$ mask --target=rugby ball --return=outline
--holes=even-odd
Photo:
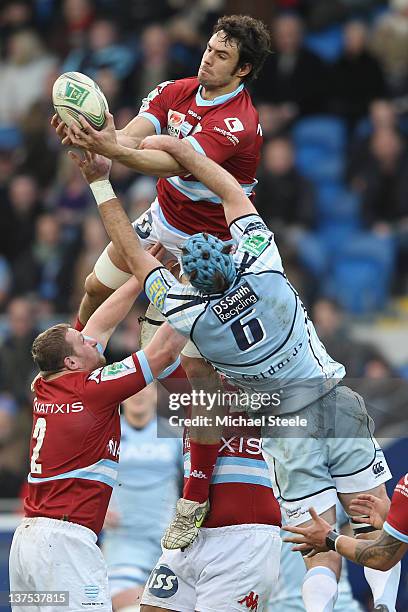
[[[106,119],[105,112],[109,110],[107,100],[98,85],[90,78],[84,74],[77,72],[66,72],[59,76],[53,85],[52,96],[53,104],[56,112],[64,123],[69,126],[74,123],[81,127],[78,119],[81,114],[92,127],[99,131],[103,128]]]

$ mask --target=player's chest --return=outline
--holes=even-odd
[[[181,104],[174,104],[172,108],[169,109],[167,115],[167,133],[171,136],[178,138],[184,138],[194,134],[202,130],[209,118],[209,114],[204,108],[202,111],[193,103],[186,102]]]

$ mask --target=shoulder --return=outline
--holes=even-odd
[[[189,78],[179,79],[174,81],[168,82],[171,83],[171,90],[178,93],[183,94],[189,94],[194,93],[198,90],[199,85],[197,77],[187,77]]]

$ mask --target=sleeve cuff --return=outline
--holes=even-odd
[[[404,543],[408,544],[408,535],[402,533],[393,527],[386,521],[385,521],[383,525],[383,530],[390,535],[396,539]]]
[[[138,114],[139,117],[143,117],[147,119],[154,125],[157,136],[161,134],[161,125],[159,121],[153,114],[147,112],[143,112]]]
[[[153,382],[154,378],[148,361],[143,350],[141,350],[136,353],[135,352],[136,358],[137,358],[141,368],[146,384],[146,386]]]

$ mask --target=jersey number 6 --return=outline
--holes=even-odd
[[[33,449],[31,460],[30,471],[33,474],[42,474],[42,465],[39,463],[35,463],[38,459],[41,448],[44,440],[46,429],[46,425],[47,423],[45,418],[39,417],[36,422],[33,433],[33,438],[37,440],[37,441]]]
[[[237,320],[231,324],[231,329],[238,346],[242,351],[246,351],[263,340],[265,337],[266,333],[261,321],[256,317],[246,320],[256,311],[252,310],[249,313]]]

